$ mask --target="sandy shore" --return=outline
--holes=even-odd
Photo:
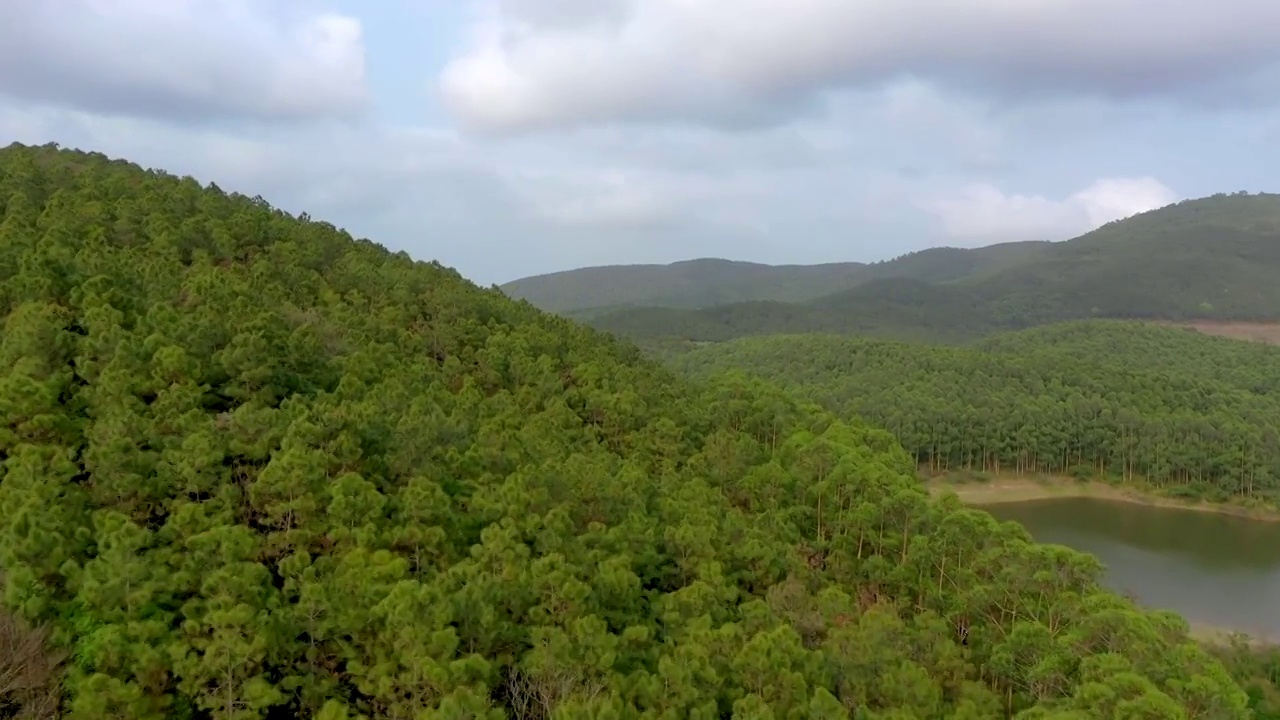
[[[954,492],[963,503],[977,505],[987,505],[1057,498],[1084,497],[1152,506],[1222,514],[1263,521],[1280,522],[1280,511],[1222,503],[1198,502],[1166,497],[1154,493],[1097,482],[1083,482],[1068,478],[1038,476],[1034,477],[996,477],[988,481],[957,482],[946,477],[926,478],[926,485],[932,493]]]
[[[1257,648],[1271,647],[1277,644],[1274,638],[1266,637],[1192,621],[1188,621],[1190,626],[1188,635],[1192,639],[1207,645],[1214,645],[1227,646],[1231,644],[1234,637],[1238,637],[1244,641],[1246,645]]]
[[[987,505],[1059,498],[1086,497],[1158,507],[1165,507],[1230,515],[1261,521],[1280,522],[1280,511],[1259,509],[1233,505],[1186,501],[1099,482],[1082,482],[1067,478],[1044,476],[1035,477],[998,477],[988,481],[972,481],[960,482],[943,477],[925,478],[926,486],[934,495],[953,491],[963,503],[974,505]],[[1227,628],[1196,622],[1190,622],[1190,637],[1205,644],[1228,645],[1234,636],[1240,636],[1251,646],[1267,646],[1276,644],[1277,639],[1257,636]]]

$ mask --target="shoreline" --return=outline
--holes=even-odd
[[[1078,481],[1070,478],[1043,475],[1025,476],[1000,475],[987,480],[959,474],[930,476],[922,472],[921,477],[929,493],[935,497],[952,491],[963,504],[977,507],[1062,498],[1085,498],[1224,515],[1263,522],[1280,522],[1280,510],[1247,507],[1233,504],[1189,501],[1164,496],[1138,488],[1118,486],[1098,481]],[[1188,637],[1204,646],[1228,648],[1239,642],[1255,650],[1280,646],[1280,639],[1188,619]]]
[[[1189,638],[1203,645],[1224,648],[1228,648],[1238,642],[1251,649],[1260,650],[1277,647],[1277,643],[1271,638],[1253,634],[1246,632],[1188,620],[1189,629],[1188,634]]]
[[[968,479],[958,474],[931,476],[921,473],[926,488],[933,496],[951,491],[966,505],[991,505],[1061,498],[1088,498],[1149,506],[1218,514],[1265,522],[1280,522],[1280,510],[1246,506],[1241,504],[1186,500],[1169,497],[1136,487],[1124,487],[1098,481],[1082,481],[1056,476],[1039,475],[1029,476],[999,475],[988,480]]]

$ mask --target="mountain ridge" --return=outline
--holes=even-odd
[[[630,307],[667,307],[683,309],[701,309],[729,303],[759,301],[806,302],[877,279],[903,277],[949,282],[1000,270],[1011,259],[1041,251],[1050,244],[1047,240],[996,244],[977,248],[933,247],[874,262],[841,262],[810,264],[770,264],[708,257],[683,260],[665,264],[618,264],[586,267],[520,278],[499,286],[510,298],[528,301],[541,309],[577,317],[587,317]]]
[[[1186,322],[1280,322],[1280,286],[1272,281],[1280,271],[1280,194],[1238,194],[1188,200],[1108,224],[1072,240],[1052,243],[987,246],[987,260],[973,269],[954,270],[950,278],[939,281],[937,271],[917,273],[898,272],[911,256],[892,261],[880,274],[848,288],[802,302],[729,303],[703,309],[630,307],[599,313],[584,319],[595,327],[643,341],[667,336],[703,342],[782,332],[864,333],[899,339],[966,339],[1001,330],[1013,330],[1076,319],[1107,318]]]

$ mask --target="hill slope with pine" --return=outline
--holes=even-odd
[[[1280,503],[1280,348],[1211,337],[1189,330],[1122,321],[1080,321],[993,336],[968,347],[935,346],[829,335],[788,335],[739,339],[676,355],[671,362],[683,372],[701,378],[739,369],[782,386],[799,397],[810,399],[843,417],[864,418],[890,431],[926,471],[1071,475],[1086,479],[1105,478],[1130,485],[1139,484],[1178,497],[1270,505]]]
[[[1187,201],[1115,222],[1068,242],[995,246],[978,251],[990,253],[977,270],[958,261],[951,277],[940,277],[937,271],[894,273],[900,263],[921,262],[912,256],[881,265],[878,276],[865,276],[849,288],[796,303],[769,297],[696,309],[665,307],[618,307],[589,318],[592,326],[636,339],[673,338],[694,341],[720,341],[744,336],[811,332],[870,335],[902,340],[961,341],[1004,330],[1015,330],[1068,320],[1104,318],[1189,322],[1202,320],[1280,323],[1280,285],[1271,280],[1280,272],[1280,195],[1239,193]]]
[[[884,431],[846,420],[738,374],[701,384],[677,379],[626,344],[475,286],[436,264],[422,263],[254,199],[95,154],[14,145],[0,151],[0,579],[0,639],[24,651],[0,657],[0,712],[89,719],[410,718],[1247,718],[1249,698],[1174,614],[1144,611],[1099,586],[1099,562],[1064,547],[1034,545],[1022,528],[922,492],[911,457]]]

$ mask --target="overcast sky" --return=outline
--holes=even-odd
[[[1181,199],[1237,190],[1277,190],[1280,159],[1280,2],[1267,0],[360,0],[6,0],[0,3],[0,144],[59,142],[190,175],[332,222],[420,259],[438,259],[483,284],[585,265],[671,261],[711,255],[779,264],[882,259],[934,245],[973,246],[1020,239],[1067,239],[1106,221]]]

